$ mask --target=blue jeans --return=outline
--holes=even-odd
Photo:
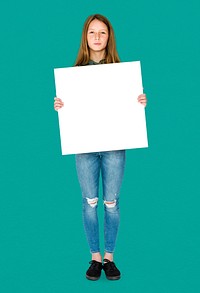
[[[77,173],[82,193],[83,207],[83,221],[86,234],[91,253],[100,252],[99,237],[99,229],[97,209],[99,196],[98,192],[99,190],[99,178],[101,173],[103,188],[104,212],[104,232],[105,252],[112,253],[114,252],[120,217],[119,210],[119,193],[124,173],[125,161],[125,150],[121,150],[117,151],[113,151],[79,154],[76,155],[76,163]]]

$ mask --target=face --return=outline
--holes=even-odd
[[[98,52],[102,52],[106,50],[105,49],[107,45],[109,35],[108,33],[108,29],[105,23],[102,22],[96,19],[90,23],[87,34],[87,40],[90,51]]]

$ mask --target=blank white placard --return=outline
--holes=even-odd
[[[58,110],[62,155],[95,152],[116,150],[148,147],[145,113],[144,106],[137,102],[138,95],[143,93],[140,61],[134,62],[128,62],[82,66],[66,68],[58,68],[54,70],[56,89],[56,96],[60,98],[64,103],[64,107]]]

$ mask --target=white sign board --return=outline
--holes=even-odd
[[[144,106],[137,102],[137,98],[143,91],[140,62],[127,62],[107,64],[92,65],[54,69],[56,89],[56,96],[64,101],[64,107],[58,110],[62,153],[63,155],[72,154],[127,149],[148,147]]]

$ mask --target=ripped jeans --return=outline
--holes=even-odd
[[[119,208],[119,193],[124,173],[125,161],[125,150],[116,151],[98,152],[94,153],[78,154],[76,156],[76,163],[77,173],[82,193],[83,207],[83,223],[91,253],[100,252],[99,235],[99,227],[97,210],[99,195],[98,193],[99,189],[99,179],[101,171],[103,190],[104,212],[104,234],[105,252],[113,253],[114,251],[120,219]]]

